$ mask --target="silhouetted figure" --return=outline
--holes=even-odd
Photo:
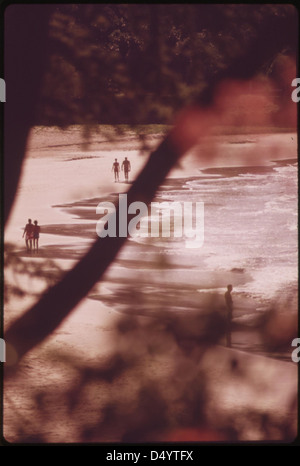
[[[227,285],[227,290],[224,295],[226,304],[227,312],[227,327],[226,336],[227,346],[231,348],[231,327],[233,308],[233,302],[231,294],[232,289],[233,289],[232,285]]]
[[[33,232],[33,227],[32,220],[30,219],[28,219],[28,223],[26,224],[24,230],[22,238],[25,234],[25,240],[27,252],[31,252],[32,250]]]
[[[112,171],[114,171],[115,182],[119,181],[120,164],[119,163],[116,158],[114,164],[113,162]]]
[[[40,226],[38,224],[37,220],[34,221],[33,232],[33,246],[35,251],[38,252],[40,230]]]
[[[129,160],[128,160],[126,156],[125,159],[122,163],[122,169],[124,172],[125,181],[128,182],[128,175],[131,169],[131,165]]]

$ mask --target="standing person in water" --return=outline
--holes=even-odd
[[[122,170],[124,171],[125,181],[128,182],[128,173],[129,173],[131,169],[131,165],[129,160],[128,160],[126,156],[125,159],[122,164]]]
[[[25,226],[22,237],[24,238],[25,235],[25,241],[27,252],[31,252],[32,250],[33,232],[33,227],[32,220],[28,218],[28,222]]]
[[[119,181],[120,164],[119,163],[116,158],[114,164],[113,162],[112,171],[114,171],[115,182]]]
[[[38,221],[36,220],[34,221],[33,232],[33,246],[35,251],[38,252],[40,230],[40,226],[38,225]]]
[[[226,336],[227,346],[231,348],[231,327],[233,308],[233,302],[231,294],[233,288],[231,284],[227,286],[227,291],[226,291],[224,296],[227,310],[227,329]]]

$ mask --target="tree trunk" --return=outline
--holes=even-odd
[[[20,357],[47,337],[64,319],[77,304],[84,298],[94,285],[102,276],[108,267],[112,263],[125,241],[127,237],[108,237],[97,239],[88,252],[73,269],[69,271],[61,281],[42,296],[40,300],[28,311],[14,323],[10,326],[5,335],[5,340],[9,344],[8,349],[11,345]],[[137,200],[149,204],[153,198],[156,191],[180,156],[169,137],[151,155],[148,162],[128,192],[127,205]],[[119,215],[117,207],[116,211],[117,219]]]
[[[26,146],[30,129],[35,123],[35,113],[41,86],[47,52],[48,26],[53,6],[45,5],[32,5],[12,4],[7,7],[5,11],[4,77],[6,84],[6,102],[4,106],[4,222],[5,225],[10,214],[22,170],[22,166],[26,151]],[[24,220],[29,214],[24,212]]]
[[[42,296],[41,300],[10,326],[5,335],[6,342],[15,349],[19,358],[39,343],[53,331],[101,278],[108,267],[113,261],[126,239],[122,237],[107,237],[96,241],[89,251],[72,270],[68,272],[60,282]],[[18,43],[10,45],[8,61],[7,88],[11,87],[11,80],[17,79],[17,83],[12,88],[20,89],[17,97],[8,91],[6,109],[5,175],[7,182],[5,187],[6,193],[6,216],[8,215],[15,193],[24,153],[27,133],[33,121],[32,107],[37,97],[35,86],[41,82],[41,65],[36,63],[32,64],[23,59],[22,63],[28,67],[25,74],[24,87],[21,78],[14,73],[22,73],[22,66],[18,66],[12,62],[19,59]],[[128,203],[138,200],[148,204],[152,200],[157,189],[177,160],[184,153],[196,142],[198,131],[204,131],[201,125],[205,123],[205,116],[198,118],[197,110],[178,123],[174,130],[151,156],[147,164],[128,192]],[[238,57],[221,76],[214,77],[198,101],[199,107],[208,109],[213,101],[215,88],[222,79],[247,79],[252,77],[266,61],[278,51],[290,33],[293,34],[293,28],[288,29],[289,23],[282,22],[275,17],[268,26],[264,25],[253,44],[242,57]],[[33,38],[38,37],[38,44],[46,36],[43,30]],[[30,16],[27,20],[32,25],[34,19]],[[25,36],[24,25],[20,24],[20,28]],[[32,66],[36,77],[31,79]],[[13,30],[8,36],[13,40]],[[45,14],[41,6],[41,18]],[[42,60],[43,51],[41,48],[40,55]]]

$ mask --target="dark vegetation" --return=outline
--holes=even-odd
[[[172,167],[195,140],[186,136],[186,123],[213,104],[217,86],[226,79],[248,80],[257,75],[271,79],[274,85],[278,107],[274,108],[274,122],[281,103],[290,98],[291,88],[281,79],[286,57],[297,58],[297,12],[292,5],[208,5],[127,4],[83,5],[18,5],[10,5],[5,12],[5,80],[7,84],[7,101],[5,105],[4,178],[4,223],[9,217],[19,183],[29,130],[34,125],[56,125],[63,128],[75,123],[84,125],[86,141],[94,125],[103,124],[115,125],[117,137],[121,125],[173,124],[178,111],[192,104],[194,113],[181,117],[162,143],[152,154],[147,164],[128,192],[128,203],[137,199],[149,203]],[[137,319],[123,318],[117,330],[130,341],[141,341],[139,348],[146,356],[167,352],[178,357],[179,372],[175,366],[170,381],[184,373],[185,377],[175,395],[177,406],[176,417],[170,420],[167,404],[157,386],[146,377],[144,386],[137,376],[137,409],[124,433],[124,425],[128,415],[128,405],[113,399],[99,409],[99,417],[93,424],[83,426],[81,437],[83,441],[99,439],[101,432],[118,432],[119,438],[125,441],[141,441],[151,438],[157,432],[179,427],[201,427],[206,424],[204,407],[206,402],[205,379],[197,371],[194,356],[200,357],[204,348],[217,342],[222,332],[218,313],[212,312],[206,320],[195,318],[187,328],[177,321],[154,320],[144,327]],[[105,243],[98,240],[78,263],[60,279],[60,273],[53,267],[48,288],[33,307],[6,329],[5,338],[19,360],[54,331],[63,320],[102,277],[126,239],[106,237]],[[78,365],[78,383],[65,395],[69,403],[69,415],[76,415],[76,407],[81,399],[81,391],[85,385],[95,381],[110,384],[137,363],[137,354],[130,353],[127,342],[105,368],[91,369]],[[270,426],[263,412],[252,422],[268,435],[275,431],[284,441],[292,435],[288,426]],[[230,422],[223,426],[228,440],[238,439],[238,427]],[[41,390],[36,396],[42,412],[47,413],[45,394]],[[44,441],[43,437],[37,434],[31,438],[20,429],[20,437],[28,441]],[[23,267],[9,253],[10,267]],[[7,374],[17,373],[17,363]],[[180,144],[176,144],[178,131],[181,135]],[[17,294],[21,290],[9,290]]]

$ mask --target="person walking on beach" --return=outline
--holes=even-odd
[[[25,235],[25,241],[27,252],[31,252],[32,250],[33,231],[33,227],[32,220],[28,218],[28,222],[25,226],[22,237],[24,238]]]
[[[120,167],[119,163],[116,158],[114,164],[113,162],[112,171],[114,171],[115,182],[119,181],[119,177]]]
[[[40,231],[40,227],[37,220],[34,221],[33,232],[33,246],[35,251],[38,252],[38,247]]]
[[[233,302],[231,294],[233,288],[231,284],[230,284],[228,285],[227,286],[227,290],[224,295],[225,299],[226,306],[227,312],[227,325],[226,338],[227,346],[231,348],[231,327],[233,308]]]
[[[131,169],[131,165],[129,160],[128,160],[126,156],[125,159],[122,164],[122,169],[124,172],[125,181],[128,182],[128,175]]]

